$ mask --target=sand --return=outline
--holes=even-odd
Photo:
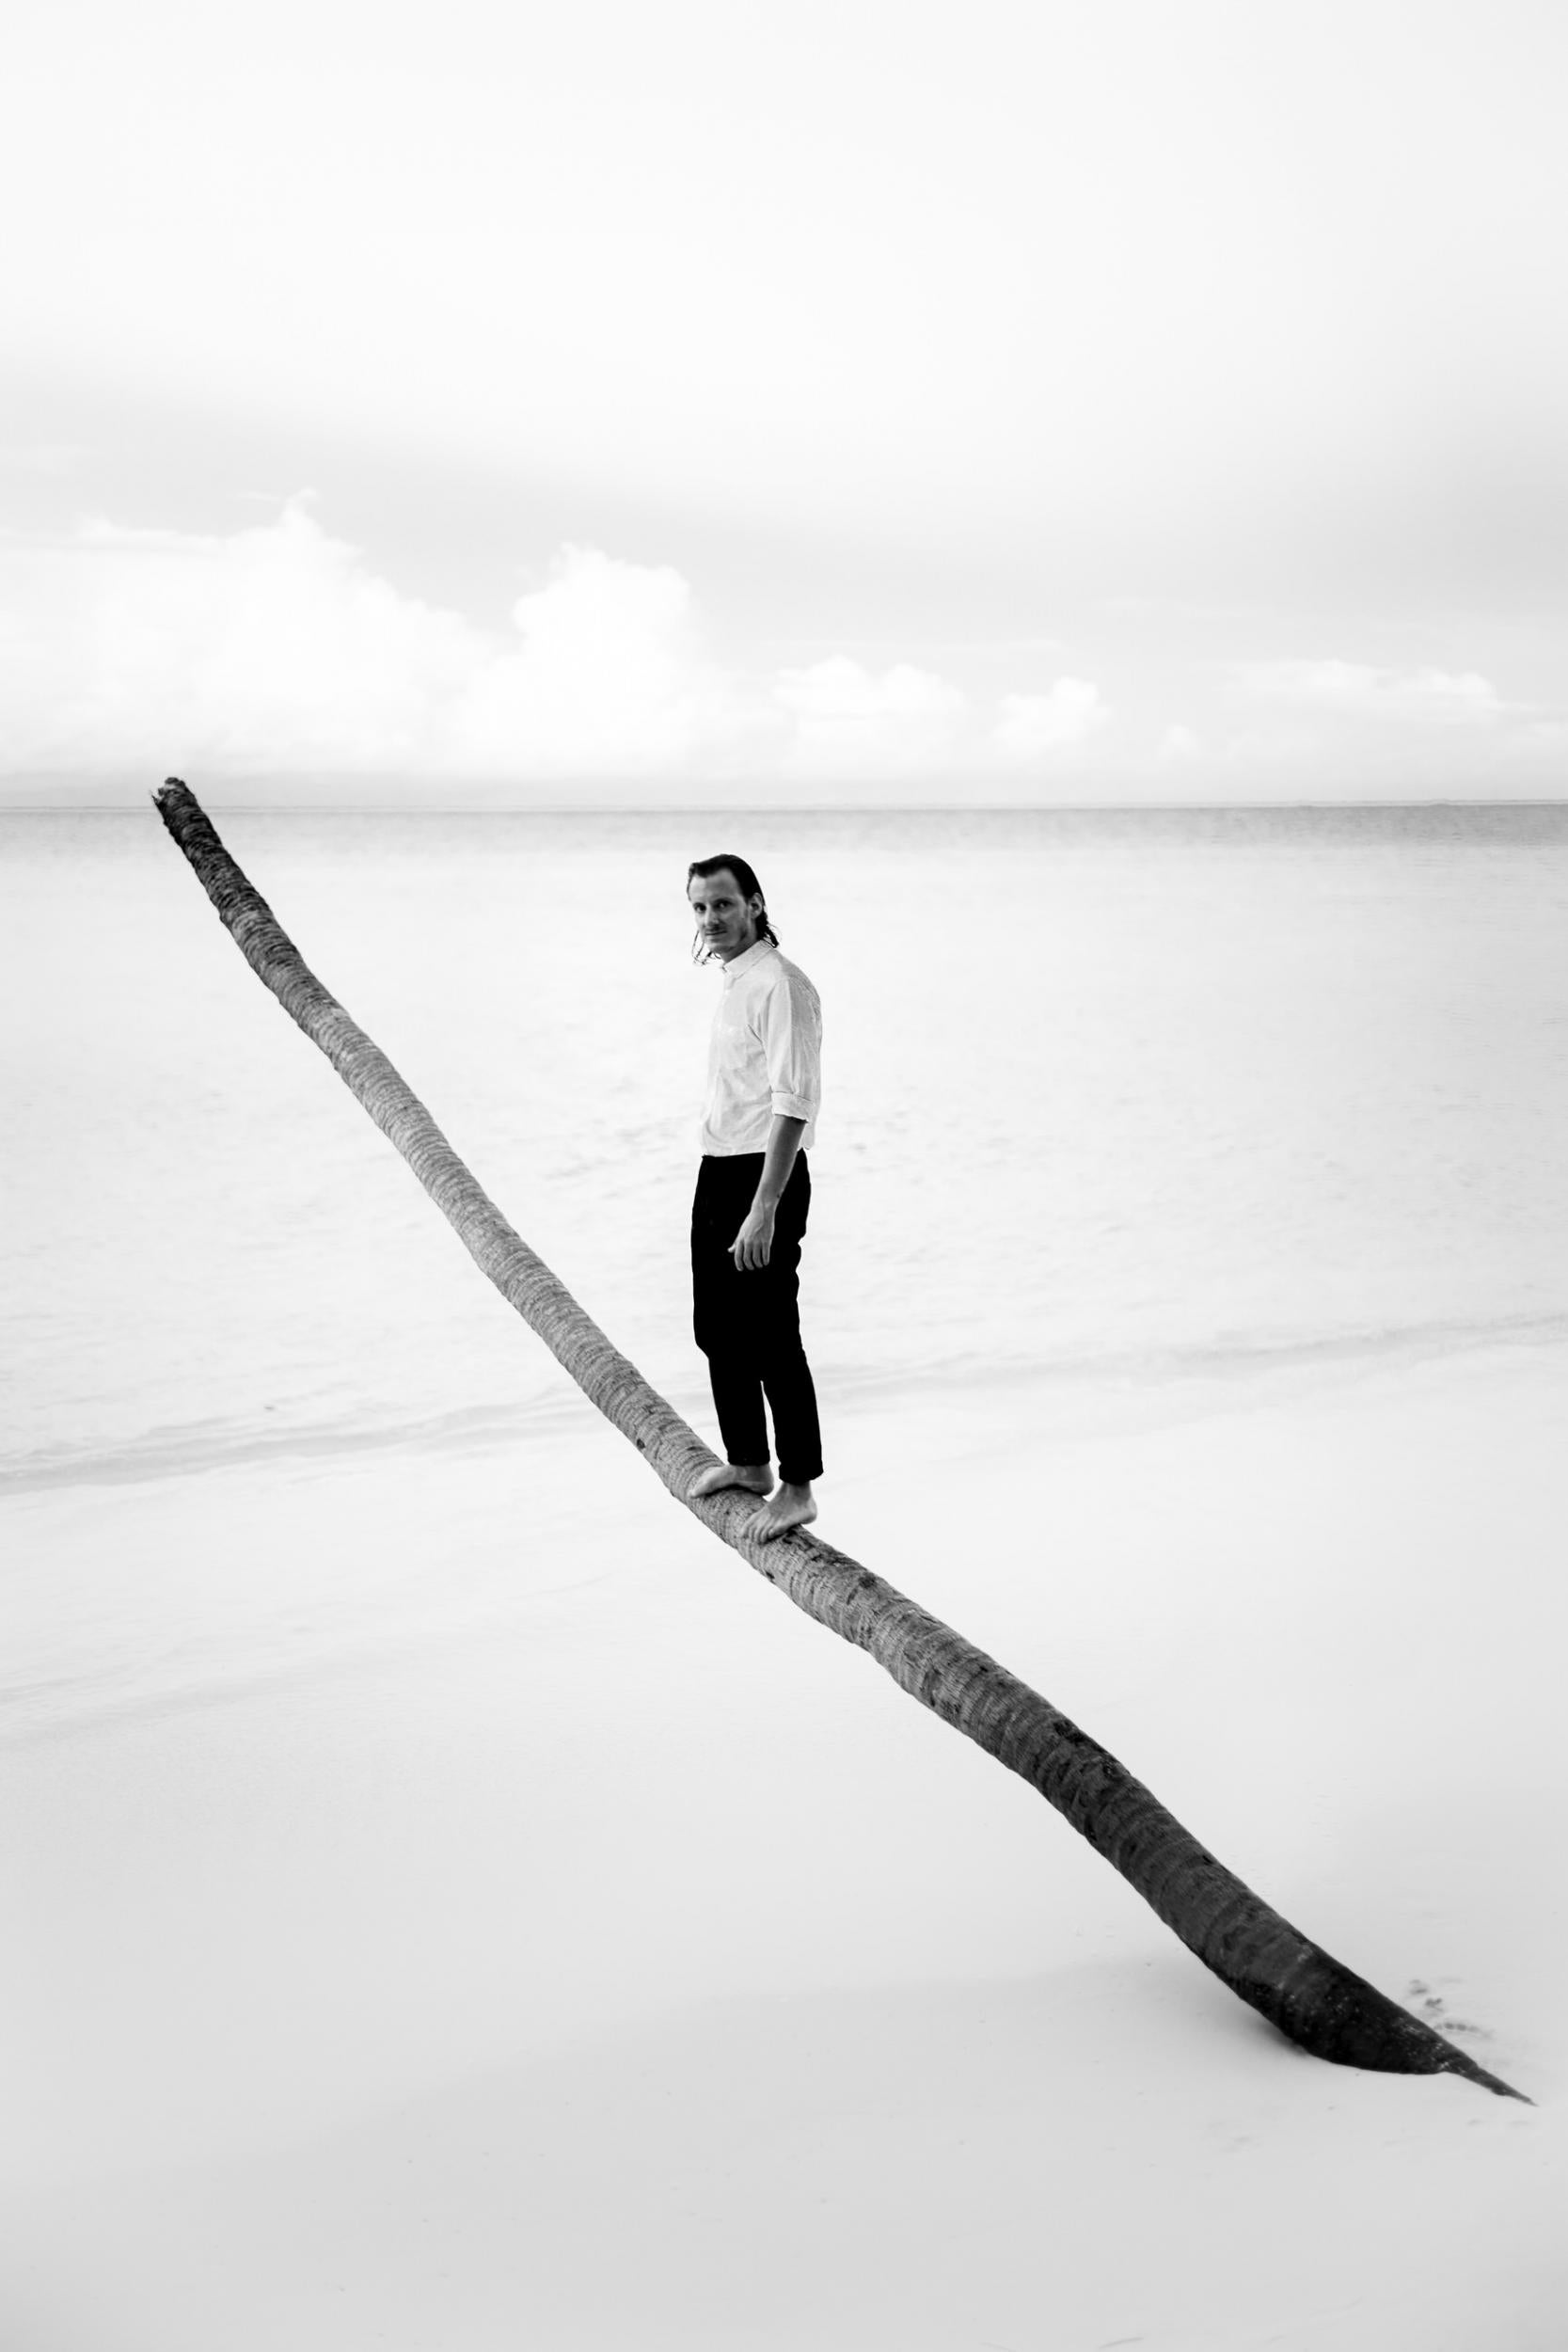
[[[1564,1851],[1568,1792],[1560,1702],[1564,1349],[1543,1343],[1194,1382],[859,1397],[834,1409],[822,1532],[981,1641],[1117,1752],[1232,1867],[1340,1958],[1436,2022],[1538,2103],[1328,2067],[1290,2048],[1203,1970],[1049,1807],[787,1603],[668,1499],[630,1450],[567,1392],[548,1437],[290,1454],[0,1498],[11,1695],[1,1829],[8,1899],[2,2340],[8,2352],[1556,2352],[1568,2339]]]

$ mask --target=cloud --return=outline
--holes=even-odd
[[[624,563],[587,548],[563,548],[543,583],[517,599],[506,637],[398,592],[293,500],[277,518],[223,536],[85,525],[68,541],[0,548],[0,689],[6,768],[21,777],[180,764],[223,776],[403,777],[499,783],[612,774],[635,777],[675,772],[685,761],[727,755],[749,738],[746,711],[705,645],[687,583],[672,569]]]
[[[282,800],[663,803],[740,800],[1034,802],[1055,790],[1136,798],[1344,799],[1560,794],[1565,735],[1561,710],[1510,698],[1476,669],[1293,658],[1168,672],[1189,719],[1163,726],[1128,679],[1129,709],[1113,714],[1098,683],[1077,674],[1001,694],[978,682],[1052,674],[1039,650],[980,644],[956,674],[903,660],[878,666],[835,650],[805,666],[748,668],[717,653],[691,582],[671,564],[632,563],[591,545],[562,545],[494,627],[404,593],[356,547],[327,532],[305,498],[226,534],[128,528],[100,519],[49,538],[0,537],[0,795],[11,801],[115,799],[175,769],[230,797]]]
[[[1264,699],[1310,707],[1347,718],[1444,726],[1490,724],[1510,717],[1510,708],[1487,679],[1476,672],[1453,673],[1432,667],[1402,672],[1345,661],[1294,660],[1240,665],[1234,675],[1244,692]]]
[[[409,764],[429,753],[430,712],[461,691],[474,661],[470,633],[461,619],[404,597],[366,569],[354,549],[328,537],[296,501],[277,520],[223,536],[124,529],[99,521],[51,546],[11,545],[0,551],[0,700],[5,716],[7,765],[21,774],[182,763],[229,773],[317,768],[354,771]]]
[[[953,757],[969,707],[962,690],[935,673],[900,663],[876,674],[847,657],[836,656],[806,668],[782,670],[773,682],[771,698],[792,724],[784,761],[786,772],[799,777],[879,777],[942,767]]]
[[[1238,788],[1275,799],[1292,791],[1309,800],[1484,799],[1495,796],[1560,798],[1565,725],[1560,710],[1507,696],[1482,673],[1431,665],[1401,669],[1335,659],[1266,660],[1231,664],[1222,674],[1228,707],[1215,715],[1223,745],[1215,773],[1230,798]]]
[[[1165,728],[1156,754],[1157,763],[1163,768],[1184,768],[1203,758],[1203,746],[1201,740],[1192,728],[1181,723],[1173,722]]]
[[[805,666],[752,674],[717,659],[689,582],[671,565],[630,563],[591,547],[565,545],[497,629],[404,594],[320,523],[303,496],[270,518],[225,534],[128,528],[99,520],[50,540],[0,539],[0,768],[11,793],[75,790],[180,768],[219,783],[291,798],[473,792],[491,801],[597,783],[656,797],[778,785],[927,793],[1011,774],[1089,736],[1108,716],[1097,687],[1079,677],[978,707],[952,678],[905,661],[874,670],[841,653]]]
[[[1111,714],[1096,685],[1086,680],[1063,675],[1046,693],[1009,693],[1002,696],[990,740],[1008,761],[1030,760],[1081,742],[1104,725]]]
[[[671,567],[635,565],[590,548],[568,547],[557,557],[546,584],[520,597],[511,615],[520,642],[514,649],[477,661],[451,714],[447,760],[460,771],[488,774],[659,776],[742,752],[760,727],[706,648],[687,580]]]

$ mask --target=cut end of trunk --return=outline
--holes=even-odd
[[[1417,2074],[1454,2074],[1497,2094],[1533,2105],[1527,2095],[1480,2066],[1474,2058],[1319,1948],[1314,1968],[1285,1985],[1243,1981],[1227,1975],[1230,1987],[1298,2046],[1329,2062],[1371,2071]]]

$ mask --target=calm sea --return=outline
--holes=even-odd
[[[223,814],[219,829],[312,966],[403,1071],[495,1200],[627,1355],[705,1428],[701,1366],[689,1344],[684,1250],[705,1041],[717,975],[691,965],[682,885],[689,858],[733,848],[759,867],[783,943],[823,993],[827,1058],[804,1309],[826,1407],[869,1388],[1031,1378],[1079,1384],[1265,1378],[1271,1368],[1568,1333],[1568,809],[1474,811],[542,818]],[[475,1270],[392,1151],[245,967],[152,813],[0,818],[0,943],[7,1141],[0,1266],[7,1339],[0,1474],[14,1479],[127,1475],[249,1454],[405,1442],[472,1443],[586,1406]]]

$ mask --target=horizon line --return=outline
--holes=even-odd
[[[459,817],[632,816],[757,817],[870,816],[1328,813],[1349,811],[1413,812],[1449,809],[1509,811],[1568,810],[1568,795],[1522,799],[1465,796],[1389,799],[1037,802],[852,802],[725,803],[529,803],[477,804],[413,801],[399,803],[239,801],[198,796],[230,814]],[[139,801],[8,803],[0,798],[0,815],[121,815],[139,813]]]

